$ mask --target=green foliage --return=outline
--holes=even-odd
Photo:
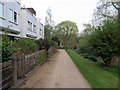
[[[39,58],[36,63],[37,65],[40,64],[44,63],[46,61],[47,57],[47,51],[46,50],[42,50],[41,49]]]
[[[38,45],[39,50],[46,49],[47,50],[52,46],[58,47],[56,46],[58,46],[58,43],[52,40],[48,39],[40,39],[36,41],[37,47]]]
[[[98,61],[96,57],[91,55],[87,57],[89,58],[88,59],[92,61],[97,62]]]
[[[60,23],[54,28],[56,29],[54,33],[56,34],[56,37],[58,37],[62,44],[63,44],[65,49],[67,49],[68,40],[69,42],[72,37],[76,37],[77,36],[78,28],[76,24],[76,23],[69,21],[64,21]]]
[[[52,37],[52,39],[50,39],[58,44],[59,47],[60,45],[60,40],[56,37]]]
[[[4,35],[3,34],[1,39],[3,40],[0,40],[1,45],[0,46],[1,46],[0,50],[2,53],[2,62],[8,61],[11,60],[12,56],[12,54],[14,54],[18,49],[14,47],[12,47],[13,42],[11,41],[10,40],[8,36]]]
[[[38,49],[36,42],[35,44],[35,40],[30,39],[26,38],[21,38],[21,39],[14,41],[13,47],[19,48],[19,51],[16,53],[24,55],[30,54],[39,50]]]
[[[92,88],[116,88],[120,87],[118,85],[118,78],[119,78],[117,73],[109,71],[110,70],[103,69],[106,67],[101,67],[99,66],[95,63],[89,61],[85,59],[76,53],[72,50],[67,50],[68,53],[73,61],[76,65],[80,71],[85,77],[90,84],[91,84]]]
[[[45,33],[44,31],[45,35],[45,39],[50,39],[51,37],[51,32],[53,31],[53,27],[49,25],[45,25],[44,29]]]
[[[103,59],[104,63],[106,66],[110,66],[111,63],[110,63],[113,57],[117,55],[120,55],[119,52],[120,54],[119,49],[120,47],[118,43],[119,43],[120,43],[119,41],[120,39],[120,37],[117,36],[117,33],[120,33],[120,31],[118,29],[118,25],[116,21],[106,20],[108,21],[104,21],[103,25],[97,27],[91,28],[93,29],[92,32],[86,35],[85,33],[85,35],[81,37],[80,42],[79,40],[80,50],[84,53],[89,53],[89,54],[94,56],[94,55],[98,57],[99,56]]]
[[[50,40],[48,39],[40,39],[36,41],[36,42],[38,46],[39,50],[46,49],[47,51],[50,47]]]
[[[119,50],[119,46],[117,46],[117,41],[116,32],[115,32],[117,28],[117,27],[116,23],[115,23],[111,21],[106,21],[102,27],[98,27],[95,32],[91,34],[90,40],[91,44],[90,47],[91,45],[91,49],[92,53],[96,55],[97,56],[101,56],[103,60],[106,65],[107,66],[111,65],[110,64],[110,60],[111,61],[113,57],[119,53],[118,48]]]
[[[89,42],[87,38],[86,37],[82,37],[79,41],[79,45],[81,52],[85,53],[89,51]]]

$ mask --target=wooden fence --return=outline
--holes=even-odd
[[[2,64],[2,68],[0,70],[1,74],[0,72],[1,75],[0,76],[2,76],[2,81],[0,83],[2,86],[1,90],[3,88],[7,88],[11,87],[12,83],[12,60],[10,60],[10,61],[2,63],[1,62],[0,64]]]
[[[8,61],[10,62],[0,63],[1,65],[2,63],[2,68],[0,68],[0,71],[3,71],[0,73],[2,76],[2,81],[0,82],[2,85],[2,87],[0,87],[1,88],[5,89],[11,87],[11,86],[14,87],[18,87],[19,85],[19,79],[21,82],[21,79],[23,79],[23,82],[26,80],[22,78],[26,78],[25,77],[25,75],[32,70],[35,66],[39,64],[40,60],[41,59],[45,59],[45,60],[41,60],[42,63],[45,62],[47,55],[47,53],[46,51],[43,55],[45,56],[41,57],[41,53],[42,53],[45,51],[43,50],[29,55],[23,56],[18,56],[13,58],[13,60]],[[54,54],[56,50],[55,47],[51,47],[48,51],[48,55],[50,56]]]
[[[56,51],[57,49],[53,46],[54,47],[49,48],[48,52],[48,56],[52,56]]]
[[[111,63],[114,64],[120,64],[120,56],[116,56],[112,59]]]

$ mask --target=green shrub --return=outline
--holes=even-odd
[[[81,49],[76,49],[76,51],[78,54],[82,54],[83,53],[79,50]]]
[[[57,47],[58,45],[58,43],[53,40],[45,39],[40,39],[36,41],[36,43],[38,46],[39,50],[43,50],[44,49],[48,50],[51,46],[53,46]]]
[[[47,58],[47,51],[46,50],[42,50],[41,49],[39,58],[36,63],[37,65],[40,64],[44,63]]]
[[[58,44],[55,45],[60,46],[60,40],[56,37],[52,37],[52,39],[50,39]]]
[[[48,50],[50,47],[50,40],[46,39],[40,39],[36,41],[36,43],[38,46],[39,50],[43,50],[44,49]]]
[[[21,54],[24,55],[30,54],[34,52],[38,51],[38,47],[36,43],[35,44],[35,40],[30,39],[26,38],[21,38],[21,39],[14,41],[13,47],[19,48],[19,51],[17,53],[21,55]]]
[[[1,46],[0,50],[2,53],[2,62],[8,61],[11,60],[12,56],[12,54],[14,54],[18,49],[14,47],[12,47],[13,42],[11,41],[10,40],[8,36],[4,35],[3,34],[1,39],[3,40],[0,40],[0,46]],[[1,62],[1,61],[0,60],[0,62]]]
[[[85,58],[88,58],[89,56],[89,54],[88,53],[84,53],[81,55]]]
[[[96,62],[97,62],[97,58],[94,56],[90,55],[89,57],[88,55],[88,59],[93,61]]]
[[[118,28],[118,26],[117,22],[109,20],[107,20],[103,22],[101,26],[89,28],[91,31],[92,29],[92,33],[90,30],[90,33],[86,34],[83,35],[79,41],[80,43],[80,50],[84,53],[89,53],[89,54],[97,57],[101,57],[104,63],[107,67],[110,67],[112,58],[117,55],[120,56],[120,52],[119,51],[120,47],[119,43],[120,41],[120,37],[117,36],[120,31]],[[85,56],[86,58],[89,56]]]
[[[84,57],[85,58],[86,58],[91,61],[95,62],[99,61],[98,60],[95,56],[91,55],[88,53],[81,53],[80,55]]]
[[[117,41],[116,33],[118,32],[116,32],[117,28],[117,24],[115,22],[109,21],[105,21],[103,26],[99,27],[94,30],[96,31],[92,33],[90,38],[91,44],[91,51],[94,55],[102,57],[103,60],[106,66],[110,66],[111,65],[110,63],[113,57],[117,55],[118,53],[119,55],[119,48],[120,46],[119,46],[116,44],[120,41]]]

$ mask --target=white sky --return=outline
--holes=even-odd
[[[86,23],[90,23],[88,22],[92,19],[93,11],[96,7],[97,3],[99,0],[21,0],[21,5],[24,6],[24,4],[26,8],[29,7],[31,7],[35,9],[37,14],[37,18],[38,17],[40,18],[42,23],[44,24],[46,13],[46,12],[50,6],[52,13],[51,11],[53,19],[55,22],[55,24],[57,24],[61,22],[62,21],[68,20],[76,22],[79,29],[79,33],[80,32],[84,29],[83,24]]]

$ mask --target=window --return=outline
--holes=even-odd
[[[33,31],[36,32],[36,25],[33,25]]]
[[[13,10],[10,9],[9,12],[9,20],[12,21],[13,21]]]
[[[17,14],[18,13],[14,12],[14,22],[17,22]]]
[[[9,20],[13,22],[17,23],[17,13],[15,12],[11,9],[9,11]]]
[[[0,17],[3,17],[4,15],[4,4],[0,3]]]
[[[42,35],[42,30],[40,28],[40,35]]]
[[[28,21],[28,28],[31,32],[32,30],[32,23]]]

